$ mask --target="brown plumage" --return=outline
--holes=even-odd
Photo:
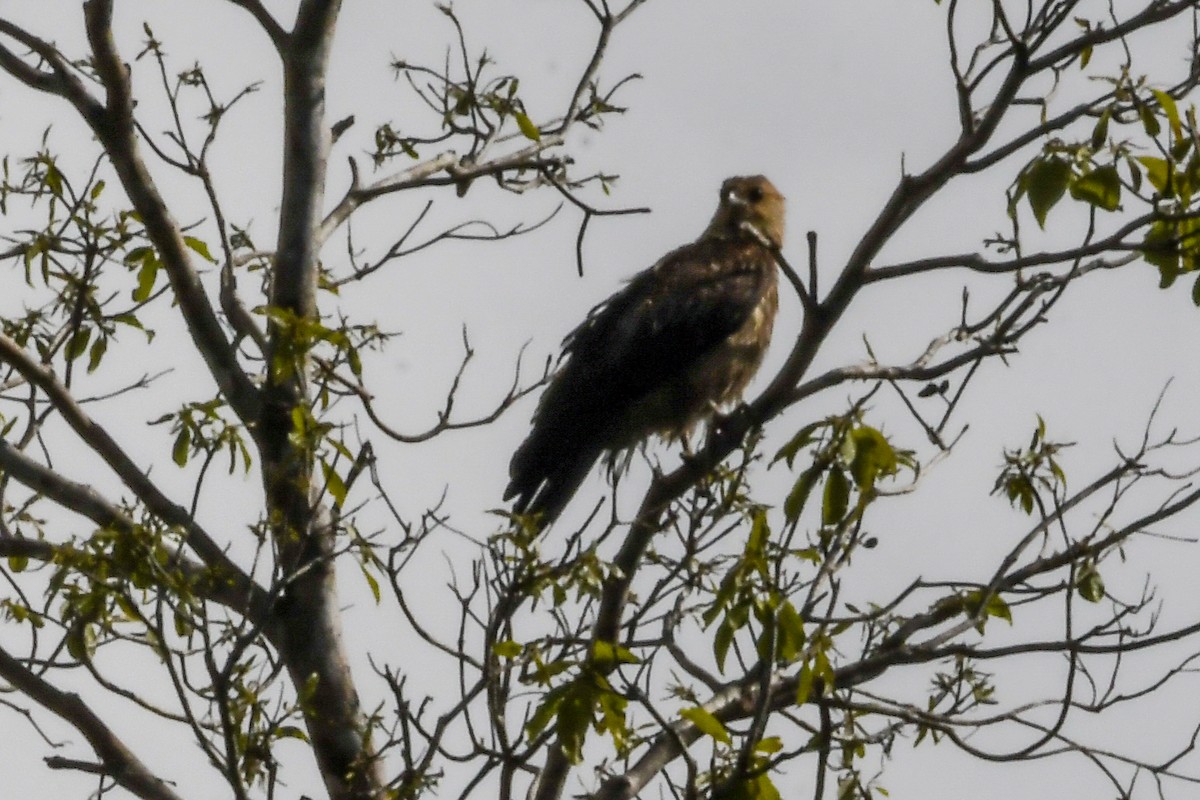
[[[554,521],[601,454],[633,447],[654,433],[668,439],[681,438],[720,407],[738,399],[760,364],[768,345],[777,308],[777,270],[771,247],[780,247],[784,231],[784,198],[765,177],[728,178],[722,185],[718,210],[698,240],[671,252],[598,307],[563,341],[564,362],[538,404],[531,432],[512,458],[505,499],[514,498],[514,513],[537,515],[541,526]]]

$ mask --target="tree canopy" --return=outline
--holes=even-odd
[[[209,0],[185,11],[93,0],[0,11],[0,254],[6,289],[0,300],[0,701],[8,768],[57,778],[78,796],[389,799],[433,797],[883,798],[892,771],[917,758],[1070,765],[1045,780],[1049,797],[1093,781],[1110,797],[1187,797],[1200,777],[1190,677],[1200,650],[1194,598],[1169,563],[1189,559],[1200,456],[1192,418],[1171,419],[1171,391],[1095,362],[1058,364],[1056,382],[1097,370],[1116,393],[1137,387],[1148,412],[1136,430],[1059,434],[1061,420],[1032,414],[1019,440],[981,455],[973,437],[1012,398],[1010,365],[1052,342],[1072,301],[1115,274],[1200,307],[1200,127],[1192,97],[1200,76],[1200,14],[1190,0],[931,3],[909,10],[938,65],[943,114],[912,110],[931,134],[910,152],[889,148],[888,127],[920,94],[875,111],[871,132],[837,130],[842,110],[781,94],[796,76],[766,75],[726,96],[698,72],[647,108],[636,100],[700,11],[653,16],[668,0],[396,6],[319,0]],[[770,359],[745,400],[682,447],[651,441],[598,470],[552,527],[500,506],[504,467],[555,364],[551,274],[593,277],[599,254],[648,217],[619,155],[598,145],[642,113],[704,120],[742,113],[738,157],[760,158],[767,137],[802,159],[800,129],[771,124],[780,106],[827,130],[840,175],[872,174],[887,190],[790,182],[791,165],[754,163],[792,200],[790,237],[776,253],[783,307]],[[704,67],[737,74],[737,59],[782,69],[785,43],[740,40],[734,25]],[[647,182],[673,186],[706,169],[691,139],[638,143],[663,158]],[[828,232],[795,214],[833,195],[856,197],[857,213]],[[710,211],[723,174],[704,175],[711,193],[655,209],[655,224],[683,224],[687,203]],[[1106,298],[1096,317],[1159,323],[1132,298]],[[901,49],[905,32],[862,29],[838,42],[844,55],[858,36]],[[907,66],[873,43],[853,55],[902,76]],[[1188,341],[1163,329],[1160,346],[1189,371]],[[495,471],[488,492],[461,489],[476,461]],[[929,798],[949,781],[950,768],[923,776]],[[431,284],[453,299],[418,315]],[[870,329],[861,308],[885,309],[886,330]],[[952,479],[984,464],[987,484]]]

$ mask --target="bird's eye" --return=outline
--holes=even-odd
[[[747,193],[748,200],[752,203],[757,203],[763,200],[764,196],[764,193],[761,187],[757,186],[752,186]]]

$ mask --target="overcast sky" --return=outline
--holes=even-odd
[[[919,172],[955,137],[957,120],[944,43],[944,8],[926,1],[651,0],[615,36],[600,78],[605,86],[634,71],[642,75],[616,97],[629,110],[597,132],[578,132],[570,146],[583,167],[622,175],[611,196],[591,199],[608,207],[650,206],[653,214],[593,220],[585,244],[585,276],[575,273],[574,242],[579,218],[568,207],[544,230],[502,244],[450,245],[403,262],[363,291],[348,289],[343,302],[403,335],[385,357],[371,361],[387,419],[408,432],[429,426],[455,368],[464,324],[478,350],[460,411],[481,411],[503,392],[522,343],[535,370],[586,311],[668,250],[697,236],[712,213],[721,181],[730,175],[765,173],[788,198],[788,259],[804,264],[804,231],[818,232],[822,274],[827,286],[898,179],[902,163]],[[958,421],[972,425],[953,461],[880,527],[880,547],[856,563],[858,588],[904,585],[917,576],[976,578],[1025,528],[1001,499],[987,497],[1004,446],[1025,442],[1039,412],[1056,438],[1080,443],[1063,460],[1080,485],[1110,465],[1112,440],[1136,436],[1161,388],[1175,378],[1163,416],[1195,430],[1200,383],[1193,354],[1200,318],[1182,288],[1162,293],[1151,266],[1138,265],[1078,286],[1009,364],[985,367]],[[217,90],[230,95],[242,84],[262,79],[263,90],[239,107],[215,153],[233,221],[248,225],[261,243],[271,242],[278,195],[279,72],[248,16],[216,0],[119,4],[120,47],[128,59],[141,50],[143,18],[149,21],[179,70],[200,58]],[[366,170],[373,126],[388,120],[429,133],[436,127],[387,68],[391,59],[440,62],[451,29],[430,2],[367,0],[346,3],[329,88],[330,119],[355,114],[357,123],[340,142],[330,168],[330,198],[335,199],[350,179],[344,158],[354,155]],[[499,72],[518,73],[528,112],[536,120],[558,114],[590,54],[593,21],[582,4],[558,0],[458,0],[470,47],[486,44]],[[461,526],[481,538],[493,530],[485,510],[499,506],[509,455],[525,434],[535,401],[531,397],[488,430],[452,434],[426,445],[395,450],[391,474],[406,512],[420,512],[449,488],[449,506]],[[907,741],[898,744],[884,781],[894,799],[947,800],[1110,796],[1088,763],[1067,759],[1019,768],[968,763],[945,747],[913,749]],[[854,303],[818,360],[818,369],[860,361],[865,334],[883,358],[905,362],[956,321],[964,275],[947,274],[870,290]],[[1004,227],[1004,189],[1025,161],[1018,157],[987,177],[959,185],[918,215],[882,256],[884,262],[977,249],[983,237]],[[541,218],[559,203],[552,191],[513,199],[480,181],[463,201],[438,193],[428,230],[481,215],[502,227]],[[0,708],[1,796],[47,798],[73,783],[23,763],[41,750],[23,721]],[[0,150],[21,153],[63,109],[5,81],[0,82]],[[1149,568],[1163,581],[1163,601],[1195,605],[1190,581],[1174,580],[1195,572],[1195,550],[1163,542],[1129,563],[1128,586],[1138,586]],[[81,58],[78,3],[12,0],[2,10]],[[369,210],[355,234],[359,244],[379,252],[418,213],[426,198],[413,196]],[[845,402],[848,389],[777,419],[767,432],[777,439]],[[798,326],[798,303],[786,297],[765,374],[778,364]],[[1183,37],[1143,42],[1149,65],[1180,69]],[[1140,751],[1171,721],[1135,715],[1119,722]],[[137,741],[150,764],[170,763],[177,741]],[[54,132],[58,143],[87,142],[79,124],[65,123]],[[353,626],[347,633],[353,649],[373,643],[379,632]],[[902,416],[874,420],[900,435],[919,436]],[[232,506],[225,497],[201,507],[217,523]],[[1054,679],[1043,662],[1013,680]],[[154,86],[150,62],[135,64],[140,87]],[[312,775],[299,775],[283,796],[297,798]],[[186,797],[218,796],[188,791],[188,775],[171,769]],[[784,797],[808,797],[805,773]],[[337,240],[323,254],[327,261],[345,257]],[[434,591],[447,576],[434,568],[428,586]],[[148,95],[138,113],[162,106]],[[283,16],[293,1],[268,3]],[[597,480],[584,491],[592,499],[603,489]],[[184,367],[178,386],[192,385]]]

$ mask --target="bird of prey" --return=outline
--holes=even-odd
[[[761,362],[769,342],[778,305],[776,253],[784,235],[784,198],[764,176],[732,177],[722,184],[717,211],[700,238],[669,253],[598,307],[563,341],[563,357],[535,412],[531,432],[513,456],[505,499],[514,498],[513,513],[527,515],[542,527],[555,520],[602,453],[626,450],[655,433],[668,440],[684,438],[697,423],[716,414],[720,407],[738,400]]]

